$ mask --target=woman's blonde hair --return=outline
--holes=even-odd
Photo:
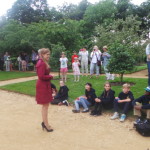
[[[48,69],[49,68],[50,68],[49,62],[43,58],[43,55],[51,52],[50,51],[48,48],[41,48],[43,49],[39,49],[38,52],[38,53],[40,57],[45,63]]]

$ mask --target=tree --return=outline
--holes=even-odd
[[[39,22],[41,20],[51,20],[51,16],[48,8],[47,0],[17,0],[14,4],[10,10],[8,10],[7,17],[8,15],[8,19],[13,19],[21,22],[24,23]]]
[[[126,46],[121,44],[116,41],[111,47],[110,51],[111,53],[111,59],[108,65],[108,69],[111,73],[115,73],[120,75],[120,81],[123,82],[123,76],[126,71],[130,71],[134,69],[135,63],[133,56],[128,52],[129,48],[129,47]]]
[[[87,9],[84,16],[84,19],[88,25],[89,25],[90,29],[94,29],[94,27],[98,25],[102,25],[104,23],[106,25],[111,23],[115,16],[116,11],[117,11],[115,2],[113,1],[115,0],[103,0],[98,3],[93,5],[90,5]]]
[[[129,52],[130,52],[135,59],[138,64],[143,59],[144,51],[144,50],[141,43],[142,43],[143,37],[142,35],[139,35],[141,22],[136,20],[136,17],[130,16],[125,19],[126,20],[120,19],[116,20],[116,21],[108,26],[97,26],[95,31],[96,33],[96,37],[94,37],[93,41],[95,40],[97,45],[101,48],[105,45],[111,46],[112,44],[116,42],[116,40],[121,44],[129,47],[130,48],[126,50]]]

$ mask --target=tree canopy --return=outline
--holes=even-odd
[[[76,51],[85,46],[87,46],[89,51],[94,44],[97,44],[101,49],[103,45],[107,45],[111,48],[116,41],[123,45],[127,45],[132,52],[132,54],[137,63],[143,61],[144,55],[144,49],[143,40],[145,43],[149,40],[150,18],[150,0],[148,0],[139,6],[132,4],[130,0],[102,0],[97,3],[93,4],[89,3],[88,0],[82,0],[78,5],[70,4],[65,3],[64,5],[57,8],[52,7],[48,5],[47,0],[17,0],[14,4],[11,9],[9,9],[6,16],[0,16],[0,53],[7,51],[15,55],[22,51],[30,52],[33,49],[37,50],[42,47],[46,47],[51,48],[52,52],[57,51],[64,49],[70,56],[75,49]]]

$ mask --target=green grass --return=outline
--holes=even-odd
[[[14,79],[25,77],[29,77],[37,75],[35,74],[37,73],[23,72],[16,72],[12,71],[14,72],[0,72],[0,81],[8,80],[13,79]]]
[[[105,77],[103,76],[101,76],[98,80],[97,78],[89,79],[89,77],[81,77],[81,78],[80,82],[76,83],[73,82],[73,76],[69,76],[69,79],[67,83],[68,88],[70,89],[69,94],[69,101],[71,102],[76,98],[84,94],[84,87],[85,83],[89,82],[92,83],[93,87],[96,91],[97,96],[98,96],[102,93],[103,89],[103,86],[105,81]],[[35,89],[36,81],[34,80],[32,81],[31,81],[20,83],[12,84],[0,87],[2,89],[16,92],[33,96],[35,96]],[[144,89],[147,85],[147,79],[144,79],[124,78],[124,81],[128,82],[132,82],[136,83],[135,85],[131,87],[131,91],[132,91],[135,97],[136,98],[144,94]],[[113,86],[112,89],[115,90],[116,94],[117,97],[120,92],[121,92],[121,86]],[[54,83],[59,89],[59,81],[57,80],[53,80],[52,83]],[[117,81],[118,81],[118,79],[114,80]]]
[[[147,69],[147,64],[143,64],[139,66],[135,66],[135,68],[131,71],[125,73],[127,74],[133,73]]]

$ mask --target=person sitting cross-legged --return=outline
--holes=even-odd
[[[146,91],[144,95],[136,99],[132,102],[134,109],[134,115],[138,117],[136,121],[134,122],[135,126],[136,124],[142,122],[140,123],[145,122],[145,123],[148,122],[150,123],[150,87],[146,87],[148,88],[145,88],[145,92]],[[146,115],[146,118],[143,117]]]
[[[75,103],[75,109],[71,111],[73,111],[73,113],[79,113],[80,111],[80,106],[82,106],[84,108],[82,112],[84,113],[89,112],[89,107],[94,105],[95,104],[95,100],[96,96],[95,91],[92,87],[92,84],[90,83],[86,83],[85,86],[85,94],[84,96],[80,96],[80,97],[76,99],[74,103]]]

